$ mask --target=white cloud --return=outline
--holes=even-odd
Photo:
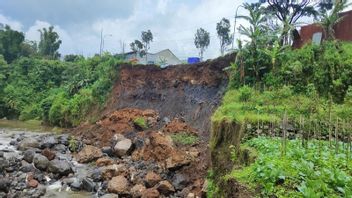
[[[23,25],[19,22],[3,15],[1,13],[0,16],[0,23],[5,24],[3,25],[8,25],[13,29],[19,31],[21,31],[23,27]]]

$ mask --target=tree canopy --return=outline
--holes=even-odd
[[[231,28],[230,22],[228,19],[224,18],[218,23],[217,24],[216,28],[217,32],[220,42],[220,49],[221,55],[223,55],[225,50],[226,50],[226,47],[232,43],[232,37],[230,34],[230,26]]]
[[[51,25],[48,29],[46,28],[41,29],[43,30],[39,30],[40,34],[40,40],[38,48],[39,52],[39,54],[45,57],[47,57],[51,59],[56,59],[60,57],[60,55],[58,51],[62,42],[59,38],[59,37],[58,33],[54,31],[54,27],[52,26]]]
[[[199,49],[199,54],[201,59],[203,59],[203,55],[206,48],[209,46],[210,42],[210,36],[209,32],[208,32],[202,28],[198,28],[196,33],[195,36],[194,42],[197,49]]]

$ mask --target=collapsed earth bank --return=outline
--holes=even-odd
[[[163,196],[170,197],[189,197],[204,196],[206,189],[205,179],[210,163],[210,157],[208,146],[211,124],[211,116],[220,103],[227,86],[228,78],[225,68],[234,61],[235,55],[229,55],[214,60],[192,65],[182,65],[170,66],[163,69],[153,65],[121,65],[119,73],[119,77],[113,88],[103,111],[99,113],[100,119],[93,124],[86,123],[71,131],[79,141],[83,143],[83,149],[89,145],[101,148],[103,152],[113,160],[113,165],[124,164],[126,170],[104,178],[109,183],[118,183],[120,179],[127,183],[127,190],[121,191],[107,187],[106,192],[115,193],[121,195],[134,197],[132,189],[137,187],[146,192],[141,194],[153,197]],[[149,172],[157,174],[158,181],[148,185],[146,178]],[[143,166],[145,170],[140,170],[139,163],[153,164],[156,166]]]

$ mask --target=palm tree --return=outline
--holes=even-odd
[[[287,46],[280,46],[279,42],[277,41],[275,41],[275,42],[271,49],[265,49],[261,50],[263,53],[269,57],[270,57],[272,65],[272,69],[275,74],[276,68],[276,63],[278,58],[284,54],[284,50],[289,46],[285,45]]]
[[[247,49],[251,55],[251,63],[249,63],[253,66],[249,69],[253,71],[256,81],[256,83],[259,83],[260,74],[260,70],[263,69],[259,64],[259,50],[260,46],[264,44],[266,39],[266,35],[262,32],[266,32],[266,28],[264,24],[267,20],[267,19],[264,15],[263,9],[260,6],[260,4],[254,4],[244,3],[243,6],[249,13],[248,16],[237,16],[237,18],[241,18],[245,20],[249,23],[249,27],[245,27],[242,25],[240,25],[239,30],[240,33],[245,36],[249,38],[250,40],[248,43],[248,49]]]
[[[343,0],[339,1],[336,1],[336,3],[333,8],[330,12],[326,11],[325,10],[322,14],[322,17],[319,23],[318,23],[322,28],[324,32],[324,34],[327,40],[333,40],[335,39],[335,35],[334,26],[338,23],[343,19],[343,16],[340,16],[339,13],[349,6],[352,3],[347,3],[347,0]]]

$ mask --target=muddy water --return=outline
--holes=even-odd
[[[4,151],[4,156],[6,157],[15,156],[19,156],[19,153],[14,146],[10,145],[10,141],[13,140],[12,137],[15,134],[23,134],[27,136],[32,136],[43,135],[47,133],[56,133],[62,130],[57,128],[44,127],[40,125],[40,123],[34,121],[28,122],[14,121],[4,120],[0,120],[0,151]],[[85,192],[74,192],[68,189],[64,190],[61,189],[61,182],[57,182],[53,184],[46,187],[47,189],[46,193],[43,198],[76,198],[95,197],[91,193]],[[78,175],[83,177],[88,174],[89,169],[86,165],[80,164],[74,161],[76,173],[78,171]]]

